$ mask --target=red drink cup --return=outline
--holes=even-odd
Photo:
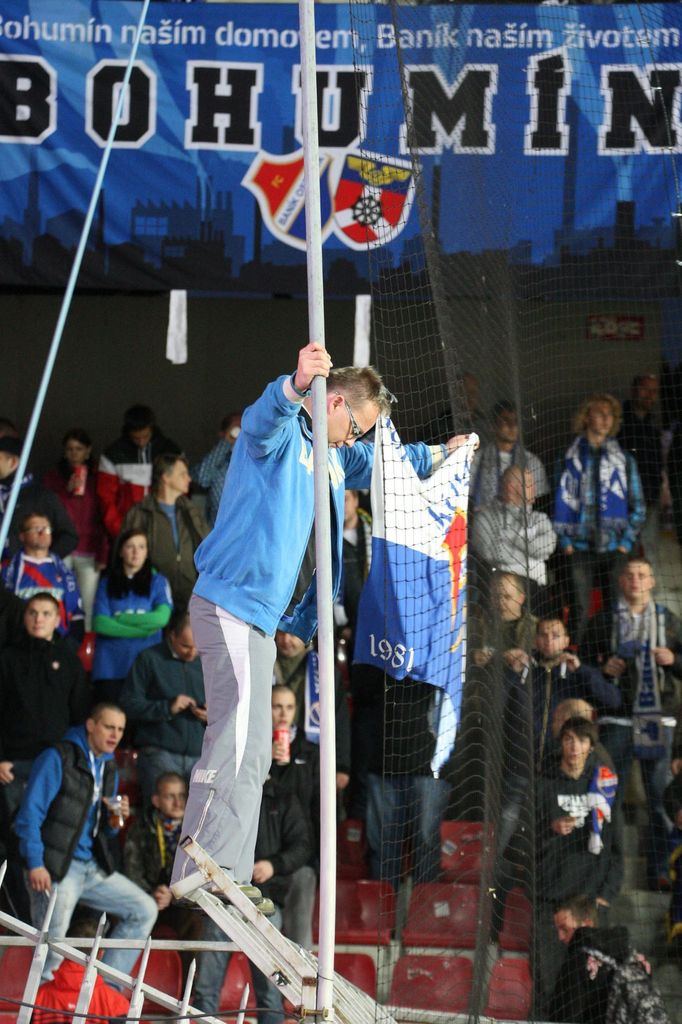
[[[73,467],[72,476],[73,483],[72,494],[76,496],[83,496],[85,493],[88,470],[87,466],[84,464],[80,464]]]
[[[273,729],[273,741],[283,747],[283,760],[288,761],[290,760],[290,741],[291,743],[290,731],[288,727],[281,727]]]

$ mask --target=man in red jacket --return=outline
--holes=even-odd
[[[72,1024],[73,1019],[85,971],[85,967],[65,959],[49,981],[43,983],[38,990],[31,1024]],[[129,999],[120,992],[107,984],[98,973],[88,1009],[95,1016],[86,1018],[85,1024],[101,1024],[101,1017],[126,1018],[129,1010]],[[94,918],[81,920],[75,932],[80,938],[91,938],[96,934],[97,922]]]

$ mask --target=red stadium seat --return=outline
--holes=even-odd
[[[394,966],[389,1002],[392,1006],[445,1012],[450,1014],[467,1012],[472,984],[473,970],[472,961],[466,957],[423,955],[403,955]]]
[[[485,826],[481,822],[459,821],[443,821],[441,825],[441,872],[443,880],[468,884],[480,882],[484,848]]]
[[[337,877],[344,879],[362,879],[367,877],[367,844],[365,835],[364,822],[358,819],[347,819],[338,826],[337,851]]]
[[[376,993],[377,971],[374,959],[366,953],[336,953],[335,958],[335,969],[341,976],[375,999]]]
[[[33,947],[6,947],[0,957],[0,1023],[7,1024],[16,1020],[19,1007],[15,1004],[22,999],[34,950]]]
[[[231,954],[220,995],[218,1014],[222,1015],[236,1010],[240,1007],[244,987],[248,982],[249,988],[249,994],[246,1007],[253,1009],[257,1006],[252,977],[250,964],[245,954],[241,952]]]
[[[338,944],[385,945],[389,943],[395,924],[395,894],[391,885],[384,881],[338,879],[336,887],[336,926],[335,939]],[[313,941],[318,942],[319,892],[316,900],[313,919]]]
[[[174,950],[159,950],[153,949],[150,954],[144,978],[145,983],[154,987],[174,998],[179,998],[182,990],[182,964],[179,954]],[[143,1014],[151,1014],[166,1013],[167,1010],[149,999],[145,999],[142,1010]],[[139,969],[141,957],[139,957],[132,971],[132,976],[137,977]]]
[[[92,672],[94,655],[96,640],[96,633],[92,632],[85,633],[78,650],[78,655],[84,670],[88,674]]]
[[[475,947],[479,912],[479,887],[446,883],[423,883],[415,885],[411,894],[406,922],[401,938],[404,946],[410,947],[414,946],[469,949]]]
[[[503,958],[496,961],[490,976],[487,1005],[484,1014],[495,1019],[512,1020],[528,1020],[531,1008],[532,994],[532,981],[528,959]]]
[[[517,952],[527,952],[530,948],[530,941],[532,921],[532,907],[526,895],[521,889],[515,888],[508,894],[502,928],[498,941],[501,949]]]

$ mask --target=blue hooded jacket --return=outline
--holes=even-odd
[[[195,563],[200,574],[193,592],[272,637],[278,627],[309,641],[316,631],[316,578],[289,617],[282,619],[292,597],[313,526],[314,508],[312,432],[301,410],[301,401],[289,400],[288,376],[282,376],[267,386],[263,394],[243,415],[241,432],[235,444],[214,529],[196,550]],[[371,479],[374,445],[358,442],[351,447],[329,448],[328,459],[332,521],[332,564],[334,595],[338,592],[342,561],[344,489],[368,488]],[[443,447],[420,443],[404,446],[419,477],[427,477],[434,467],[434,456],[444,457]]]
[[[44,848],[41,836],[41,828],[48,815],[50,806],[60,790],[62,782],[62,761],[58,750],[54,746],[44,750],[34,762],[22,802],[14,822],[14,830],[19,838],[20,853],[29,870],[44,865]],[[98,815],[101,811],[100,801],[96,801],[91,806],[74,853],[74,859],[88,862],[93,859],[93,838]],[[63,738],[81,747],[90,759],[91,766],[101,783],[105,762],[112,760],[114,755],[106,752],[96,758],[89,747],[85,725],[79,725],[68,730]],[[100,828],[106,829],[111,835],[115,834],[106,821],[106,815],[101,815]],[[118,789],[118,776],[116,776],[114,794]]]

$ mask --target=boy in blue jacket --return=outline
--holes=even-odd
[[[70,729],[63,740],[43,752],[34,763],[26,790],[14,824],[21,856],[27,869],[33,926],[41,927],[52,889],[56,887],[57,897],[47,937],[66,936],[74,909],[78,902],[117,917],[119,921],[109,937],[144,939],[149,935],[157,916],[157,905],[151,897],[115,869],[107,841],[119,831],[109,823],[110,801],[117,795],[118,778],[113,755],[125,729],[125,714],[115,705],[102,703],[95,706],[85,724]],[[108,965],[129,974],[139,954],[135,949],[108,949],[103,958]],[[43,970],[42,981],[50,980],[63,958],[50,949]],[[129,816],[128,798],[123,796],[118,813],[123,820]]]
[[[314,516],[313,464],[310,390],[314,376],[327,377],[328,464],[332,515],[332,563],[334,595],[339,591],[345,490],[369,487],[374,446],[355,443],[373,428],[379,415],[390,411],[390,397],[377,373],[370,367],[332,370],[329,353],[315,341],[300,350],[296,371],[269,384],[260,398],[245,411],[229,468],[214,529],[199,547],[195,557],[199,575],[190,604],[192,628],[201,655],[209,719],[201,757],[192,774],[185,818],[186,831],[241,885],[251,880],[262,790],[271,763],[271,684],[275,653],[274,633],[278,628],[309,642],[316,629],[316,581],[314,576],[299,603],[291,602],[311,536]],[[447,446],[407,445],[408,457],[421,477],[427,477],[465,438],[452,438]],[[181,897],[196,888],[195,869],[182,849],[178,847],[172,881],[174,896]]]

